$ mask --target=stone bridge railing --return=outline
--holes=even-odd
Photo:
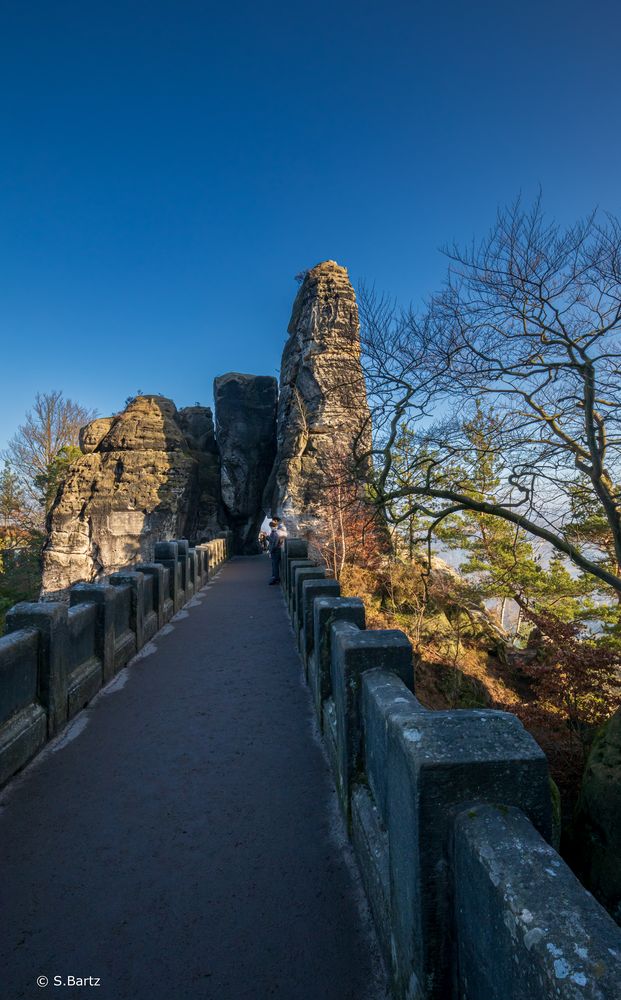
[[[339,584],[309,558],[305,540],[288,540],[282,567],[283,586],[322,734],[394,991],[398,1000],[577,1000],[612,1000],[621,997],[621,930],[578,881],[550,843],[553,831],[550,786],[546,756],[513,714],[491,710],[428,711],[415,699],[412,649],[404,632],[365,629],[365,609],[360,598],[341,598]]]
[[[0,640],[0,786],[8,780],[41,750],[62,728],[193,596],[229,556],[230,534],[190,548],[187,540],[156,542],[154,563],[135,564],[96,583],[77,583],[69,589],[68,603],[55,602],[19,603],[6,616],[6,634]]]

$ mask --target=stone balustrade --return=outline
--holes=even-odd
[[[364,604],[357,598],[341,598],[339,584],[309,558],[306,542],[296,537],[286,543],[282,568],[283,589],[346,822],[396,998],[402,1000],[612,1000],[621,997],[621,929],[583,887],[551,845],[552,812],[547,761],[542,750],[514,715],[494,710],[427,711],[415,698],[412,648],[405,634],[396,630],[366,630]]]
[[[187,539],[156,543],[154,563],[136,564],[96,582],[74,584],[68,591],[68,603],[43,601],[17,604],[6,615],[6,635],[0,638],[0,786],[24,766],[97,694],[192,597],[230,556],[231,537],[228,533],[190,549]]]

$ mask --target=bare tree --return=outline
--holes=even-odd
[[[391,520],[422,514],[432,529],[450,514],[468,510],[500,517],[552,545],[582,569],[621,594],[621,345],[621,223],[610,215],[602,222],[594,215],[566,229],[546,221],[539,198],[529,211],[518,202],[500,214],[485,241],[464,251],[455,246],[446,251],[451,262],[446,286],[422,313],[400,309],[364,290],[360,301],[366,369],[376,422],[374,454],[376,502]],[[475,488],[473,470],[480,458],[465,431],[477,402],[495,413],[495,441],[484,444],[488,453],[501,460],[502,474],[494,492],[488,495]],[[612,558],[606,558],[571,530],[572,500],[578,488],[606,525]],[[414,432],[417,445],[407,466],[393,463],[393,447],[404,425]]]
[[[65,399],[62,392],[54,390],[48,393],[37,393],[33,408],[27,412],[25,419],[9,443],[5,455],[19,481],[20,486],[35,519],[42,520],[49,500],[50,486],[58,477],[58,467],[68,450],[77,447],[80,428],[94,418],[95,413],[69,399]]]

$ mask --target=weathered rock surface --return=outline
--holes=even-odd
[[[619,708],[599,734],[592,747],[585,770],[576,821],[576,860],[581,868],[584,882],[594,894],[610,911],[617,922],[621,924],[621,708]]]
[[[43,592],[48,596],[62,591],[78,580],[91,580],[137,561],[152,561],[154,542],[174,537],[206,537],[219,531],[218,508],[219,465],[210,410],[199,406],[178,412],[171,401],[161,396],[141,396],[134,399],[123,412],[111,418],[98,419],[83,429],[80,438],[83,455],[71,468],[50,512],[47,541],[43,555]]]
[[[111,428],[115,418],[111,417],[97,418],[79,430],[79,445],[81,450],[85,455],[94,452],[102,440]]]
[[[281,367],[277,433],[278,451],[274,472],[266,492],[266,505],[281,514],[294,532],[311,528],[321,516],[327,490],[339,475],[363,477],[366,463],[360,459],[370,448],[370,416],[360,358],[359,320],[355,294],[345,268],[332,261],[324,261],[307,272],[294,303]]]
[[[217,440],[221,459],[221,499],[233,534],[235,551],[248,554],[259,551],[258,542],[259,528],[264,516],[263,495],[273,466],[276,453],[276,417],[278,394],[278,384],[276,378],[230,373],[214,379],[214,390]]]
[[[195,406],[179,410],[176,418],[191,456],[197,463],[194,491],[190,501],[185,528],[184,537],[198,541],[211,539],[226,523],[220,496],[220,457],[215,435],[213,416],[211,408]]]

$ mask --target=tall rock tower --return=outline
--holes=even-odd
[[[266,493],[266,506],[282,516],[295,534],[311,527],[321,515],[325,492],[339,475],[357,475],[362,478],[368,462],[363,457],[371,447],[371,421],[362,369],[358,312],[354,291],[345,268],[330,260],[319,264],[307,272],[294,303],[288,330],[289,336],[282,357],[277,425],[277,459]]]

